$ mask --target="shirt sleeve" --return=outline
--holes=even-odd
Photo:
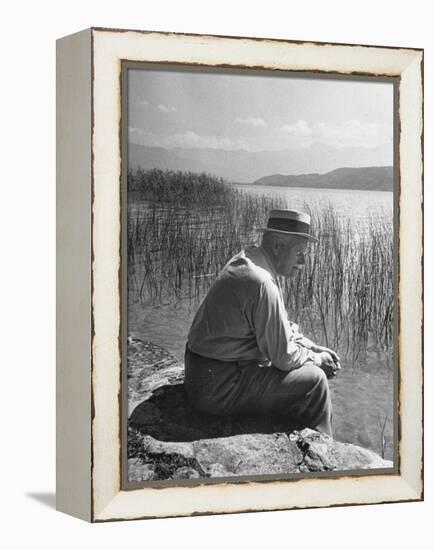
[[[289,323],[293,333],[296,341],[301,341],[304,337],[300,330],[299,325],[289,320]]]
[[[303,335],[301,331],[300,330],[299,325],[289,320],[289,322],[294,334],[294,338],[296,342],[305,348],[309,349],[310,350],[314,344],[310,339]]]
[[[287,313],[277,287],[273,280],[262,282],[256,307],[253,313],[253,321],[258,347],[263,354],[269,359],[274,366],[282,370],[287,371],[293,370],[299,368],[307,361],[312,359],[312,353],[304,347],[297,343],[298,331],[294,331],[288,319]]]

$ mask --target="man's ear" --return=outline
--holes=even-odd
[[[272,242],[273,244],[273,248],[272,246],[274,256],[277,257],[279,256],[281,248],[282,242],[279,237],[275,237]]]

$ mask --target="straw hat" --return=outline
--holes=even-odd
[[[282,234],[293,235],[304,237],[313,242],[319,242],[317,238],[309,234],[310,228],[310,215],[306,213],[292,210],[270,210],[267,227],[258,229],[260,232],[270,231]]]

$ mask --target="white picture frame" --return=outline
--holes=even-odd
[[[422,294],[423,220],[423,51],[419,49],[272,40],[92,28],[59,40],[57,47],[57,464],[57,509],[92,522],[238,512],[421,500],[423,496],[423,371],[422,342],[423,310]],[[121,73],[123,60],[138,62],[182,64],[209,67],[259,68],[272,71],[314,72],[339,75],[384,76],[399,79],[399,183],[398,187],[399,247],[398,306],[399,386],[399,468],[395,474],[311,478],[268,482],[196,484],[123,490],[121,483],[121,309],[121,174],[122,162],[120,133],[121,107]]]

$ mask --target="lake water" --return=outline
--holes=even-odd
[[[334,380],[330,381],[334,412],[334,434],[336,439],[361,445],[371,449],[389,459],[393,459],[393,432],[394,374],[391,365],[391,356],[381,358],[374,354],[368,355],[367,367],[363,369],[349,362],[344,362],[341,374]],[[187,334],[198,304],[185,301],[162,300],[159,304],[145,303],[140,300],[137,292],[129,288],[128,317],[128,333],[146,341],[150,341],[164,348],[182,361]],[[378,192],[306,189],[259,186],[236,185],[242,192],[246,192],[285,197],[289,208],[302,208],[305,203],[313,207],[329,203],[344,220],[350,219],[354,223],[363,225],[368,217],[392,223],[393,203],[393,194],[388,192]],[[141,205],[131,206],[130,212],[139,209]]]
[[[235,188],[241,191],[260,195],[271,196],[279,196],[284,198],[288,204],[288,208],[301,209],[306,204],[313,208],[320,206],[321,207],[328,203],[343,218],[350,218],[355,222],[361,221],[365,220],[368,215],[392,220],[393,208],[393,192],[331,189],[327,190],[322,189],[302,188],[287,188],[280,186],[242,185],[238,184],[234,184]]]

